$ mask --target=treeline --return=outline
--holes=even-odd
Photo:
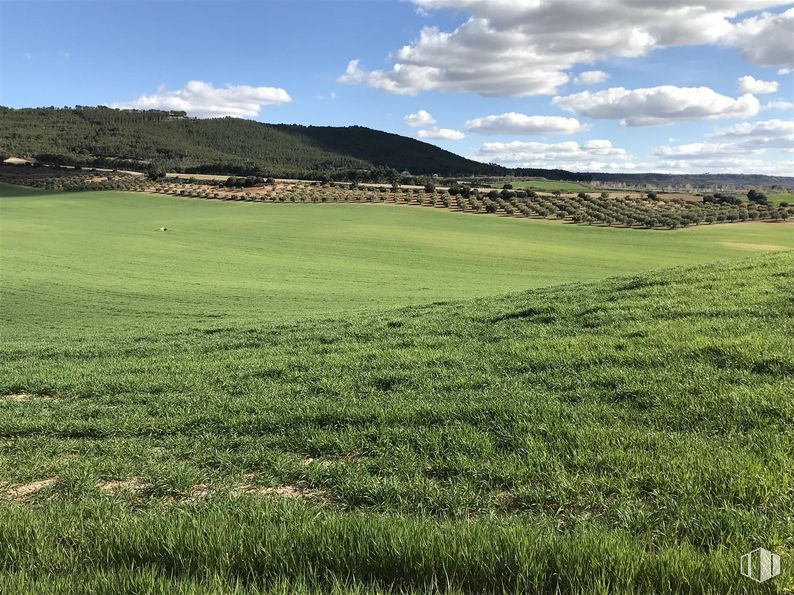
[[[154,110],[144,111],[78,106],[74,108],[37,108],[15,109],[0,107],[0,155],[33,158],[52,164],[104,167],[145,171],[152,168],[188,173],[229,174],[239,176],[302,177],[315,178],[321,171],[328,175],[351,170],[366,172],[381,168],[410,172],[416,175],[469,176],[480,175],[502,175],[509,171],[504,167],[472,161],[418,140],[361,127],[320,127],[289,125],[275,125],[234,118],[201,119],[189,118],[182,112]]]
[[[638,173],[627,174],[617,173],[589,173],[584,175],[589,176],[591,180],[600,182],[625,184],[640,187],[682,187],[703,188],[722,187],[739,189],[751,186],[782,189],[789,188],[794,188],[794,176],[772,176],[756,174],[682,174]]]

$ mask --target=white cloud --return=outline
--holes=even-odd
[[[568,141],[557,143],[525,142],[521,141],[484,143],[479,150],[477,156],[479,160],[496,162],[512,166],[546,168],[560,168],[581,171],[621,171],[635,169],[636,165],[631,161],[631,157],[624,149],[614,147],[610,140],[598,139],[580,143],[573,141]]]
[[[667,124],[690,120],[706,120],[755,116],[760,108],[759,101],[753,95],[747,94],[735,99],[721,95],[706,87],[693,88],[669,86],[661,86],[651,88],[628,90],[622,87],[613,88],[593,93],[586,91],[568,96],[554,97],[553,104],[576,114],[601,119],[619,119],[624,126],[645,126]]]
[[[794,168],[791,161],[776,159],[773,153],[769,154],[768,149],[794,150],[794,121],[768,120],[756,122],[745,122],[718,130],[711,136],[720,142],[701,142],[672,146],[662,146],[655,149],[654,155],[662,159],[661,166],[667,169],[674,169],[685,173],[694,169],[701,171],[779,175],[792,175]]]
[[[156,109],[185,111],[189,115],[199,117],[221,117],[225,116],[242,117],[253,117],[258,115],[263,105],[275,105],[290,102],[291,98],[284,89],[272,87],[232,86],[217,88],[210,83],[199,81],[189,81],[183,89],[171,92],[161,87],[154,95],[142,95],[132,101],[112,104],[117,108],[142,109]]]
[[[468,130],[476,133],[490,135],[514,134],[535,135],[547,135],[570,134],[586,131],[590,127],[580,123],[577,119],[554,116],[531,116],[514,112],[510,112],[499,115],[492,115],[467,121],[465,125]]]
[[[777,100],[775,101],[771,101],[766,104],[760,108],[764,111],[769,110],[790,110],[794,109],[794,102],[792,102],[781,100]]]
[[[443,128],[434,127],[434,128],[426,130],[419,130],[417,134],[419,138],[443,140],[455,141],[465,138],[465,133],[456,130]]]
[[[773,119],[762,121],[742,123],[716,131],[712,136],[716,138],[729,140],[735,143],[740,147],[753,149],[760,148],[771,148],[794,149],[794,121]]]
[[[754,95],[774,93],[778,91],[779,85],[778,81],[765,81],[756,79],[749,75],[741,77],[738,81],[738,88],[740,93],[750,93]]]
[[[739,22],[725,35],[724,42],[739,47],[745,60],[754,64],[779,67],[783,70],[791,70],[794,66],[794,7],[782,13],[776,14],[766,12]],[[775,3],[781,5],[786,3]]]
[[[609,78],[609,74],[603,71],[597,70],[589,71],[582,72],[574,78],[574,83],[581,85],[592,85],[601,83],[605,81]]]
[[[705,172],[712,173],[755,174],[789,176],[794,169],[794,161],[789,160],[771,161],[766,159],[735,157],[725,157],[720,159],[686,160],[688,159],[662,161],[648,168],[659,173],[701,173]]]
[[[415,127],[420,127],[432,125],[436,123],[436,121],[428,111],[424,110],[418,110],[417,112],[409,114],[404,117],[404,121],[408,126]]]
[[[580,64],[591,64],[600,59],[612,56],[632,58],[644,55],[653,49],[674,46],[725,43],[737,45],[751,62],[788,65],[784,55],[791,51],[788,21],[774,14],[756,18],[763,22],[756,24],[750,18],[736,25],[732,21],[743,12],[782,6],[780,0],[597,0],[589,2],[571,0],[412,0],[422,10],[445,9],[465,11],[471,16],[454,31],[443,31],[435,27],[425,27],[416,39],[391,54],[392,68],[368,71],[361,68],[358,60],[352,60],[339,81],[366,85],[391,93],[414,95],[423,91],[472,92],[487,96],[510,95],[552,95],[569,80],[568,71]],[[759,27],[777,32],[775,41],[759,39]]]
[[[366,78],[366,74],[359,66],[361,60],[355,59],[354,60],[350,60],[344,73],[337,78],[337,82],[354,84],[363,82]]]
[[[707,143],[699,142],[675,146],[662,146],[657,148],[654,152],[655,156],[664,158],[670,160],[694,160],[699,161],[710,160],[718,160],[727,157],[744,157],[751,153],[760,153],[760,149],[749,150],[734,143]]]

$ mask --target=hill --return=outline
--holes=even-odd
[[[754,543],[781,553],[784,574],[768,590],[791,584],[792,437],[791,252],[465,300],[457,300],[461,279],[439,280],[437,271],[480,277],[476,292],[504,291],[512,274],[496,285],[496,273],[535,268],[550,277],[612,274],[618,264],[635,269],[738,254],[753,241],[769,243],[778,226],[752,240],[752,227],[738,226],[656,234],[470,217],[405,208],[356,205],[294,206],[213,203],[125,194],[49,195],[30,191],[32,198],[4,198],[3,288],[17,297],[4,300],[0,379],[0,592],[302,592],[741,593],[738,558]],[[326,314],[308,318],[292,280],[302,279]],[[366,292],[377,311],[351,313],[352,296]],[[743,233],[724,239],[707,250],[694,237]],[[475,227],[509,229],[470,243]],[[154,231],[163,215],[175,222],[173,234]],[[642,252],[623,242],[656,242],[666,243]],[[317,213],[326,210],[309,232],[300,217]]]
[[[777,188],[785,188],[794,189],[794,176],[775,176],[755,174],[711,174],[707,173],[699,174],[623,173],[610,173],[592,172],[584,175],[588,179],[599,182],[625,184],[631,186],[648,186],[658,188],[670,187],[679,188],[689,187],[701,189],[711,188],[740,190],[749,187],[758,187],[770,189]]]
[[[350,170],[368,170],[372,180],[385,181],[391,173],[387,170],[408,171],[414,175],[540,177],[545,179],[664,187],[723,188],[743,188],[747,186],[794,188],[793,177],[735,174],[696,174],[680,175],[645,173],[633,174],[582,173],[558,169],[512,168],[473,161],[419,140],[358,126],[341,127],[270,124],[235,118],[197,119],[187,117],[184,112],[151,110],[121,110],[104,107],[77,106],[73,108],[0,108],[0,156],[32,157],[48,163],[73,164],[140,170],[145,170],[151,162],[170,171],[235,175],[264,175],[276,177],[315,177],[322,173],[344,173]]]
[[[418,174],[462,175],[500,175],[506,168],[472,161],[418,140],[357,126],[345,127],[320,127],[264,123],[234,118],[200,119],[186,117],[183,112],[119,110],[102,107],[78,107],[74,109],[62,108],[0,109],[0,154],[30,157],[53,163],[109,166],[132,169],[141,169],[154,162],[170,170],[199,173],[261,174],[283,177],[309,172],[355,169],[392,168]]]

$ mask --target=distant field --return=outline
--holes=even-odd
[[[572,226],[557,222],[469,216],[430,209],[381,205],[230,203],[116,192],[52,193],[4,188],[2,192],[3,312],[7,332],[28,334],[89,324],[211,324],[228,319],[264,320],[293,318],[481,296],[575,281],[585,281],[661,267],[693,264],[791,247],[794,226],[759,223],[694,228],[664,232]]]
[[[787,202],[790,204],[794,204],[794,194],[790,193],[782,193],[778,194],[771,194],[767,195],[769,201],[773,203]]]
[[[592,188],[578,183],[572,182],[544,180],[529,180],[525,181],[520,181],[510,182],[515,189],[527,189],[532,188],[545,191],[560,190],[564,192],[595,192]]]

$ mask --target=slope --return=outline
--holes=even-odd
[[[0,154],[35,157],[51,162],[109,165],[139,168],[150,162],[156,162],[170,169],[208,173],[247,173],[257,170],[270,175],[278,176],[307,171],[347,169],[370,169],[377,166],[406,169],[416,174],[496,174],[505,169],[472,161],[418,140],[361,127],[309,127],[293,125],[274,125],[236,118],[201,119],[188,118],[180,112],[118,110],[102,107],[79,107],[75,109],[38,108],[24,109],[0,108]]]
[[[792,345],[791,252],[724,263],[535,290],[502,297],[407,308],[377,314],[278,324],[220,321],[212,328],[172,328],[144,323],[133,329],[99,328],[49,341],[7,336],[0,347],[0,484],[0,584],[3,592],[284,592],[395,592],[484,592],[737,593],[751,589],[738,572],[738,557],[753,543],[780,553],[784,575],[751,592],[777,592],[791,583],[794,494],[791,483],[794,350]]]

